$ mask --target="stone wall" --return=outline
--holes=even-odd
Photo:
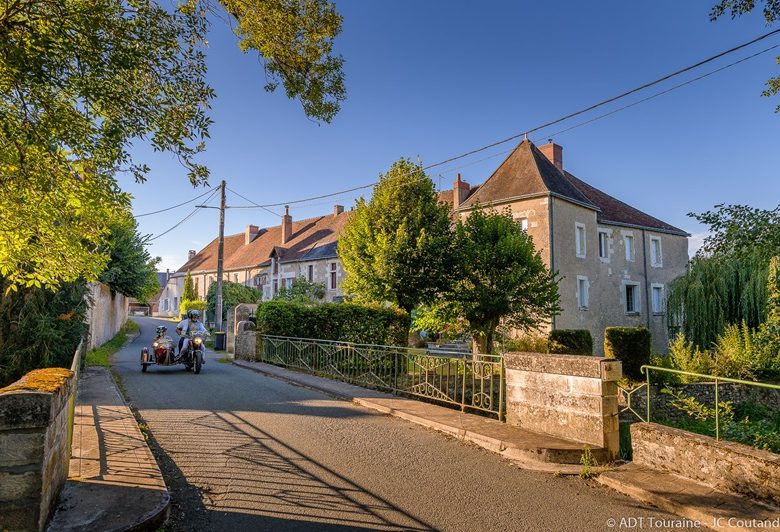
[[[87,349],[98,347],[114,337],[119,331],[128,318],[128,298],[118,293],[112,293],[108,286],[101,283],[90,283],[88,296],[90,302],[87,314],[87,321],[89,325],[89,337],[87,345]]]
[[[780,455],[732,442],[718,441],[713,438],[651,423],[636,423],[631,426],[631,435],[634,463],[657,470],[666,471],[700,482],[719,490],[737,493],[776,504],[780,504]]]
[[[596,357],[529,353],[507,353],[505,357],[507,422],[525,429],[577,441],[604,449],[610,457],[616,456],[619,448],[617,389],[616,381],[623,376],[620,361]]]
[[[237,359],[254,361],[256,359],[257,339],[254,322],[248,321],[240,321],[237,326],[237,331],[235,339],[235,347],[234,358]]]
[[[68,475],[70,398],[75,389],[72,371],[60,368],[49,368],[30,372],[15,383],[0,390],[0,530],[43,530],[60,491]]]
[[[254,314],[258,306],[257,304],[248,304],[242,303],[227,312],[226,341],[226,349],[228,354],[235,354],[236,344],[236,335],[238,331],[238,325],[243,321],[248,321],[250,315]]]

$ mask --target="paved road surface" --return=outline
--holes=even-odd
[[[132,402],[139,410],[160,449],[159,458],[174,501],[172,529],[185,530],[470,530],[564,531],[607,530],[608,518],[649,516],[669,517],[594,483],[581,480],[525,471],[492,453],[398,419],[381,415],[308,389],[294,386],[219,361],[211,352],[201,375],[184,372],[183,366],[151,369],[142,375],[138,361],[141,346],[149,343],[156,325],[166,323],[172,332],[174,323],[150,318],[134,318],[141,325],[141,336],[115,356],[115,366]]]

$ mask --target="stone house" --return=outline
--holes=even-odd
[[[453,190],[440,192],[440,199],[452,204],[455,217],[466,217],[475,207],[509,209],[516,220],[532,237],[547,266],[560,274],[559,291],[563,310],[549,325],[554,328],[583,328],[591,331],[596,353],[603,352],[603,331],[608,326],[646,326],[652,331],[654,349],[665,352],[668,341],[665,302],[667,287],[671,281],[684,273],[688,258],[688,233],[643,212],[586,183],[563,168],[563,147],[551,142],[540,147],[524,139],[483,184],[473,187],[457,176]]]
[[[322,284],[325,288],[325,301],[338,301],[342,299],[341,284],[344,272],[337,255],[337,239],[350,214],[341,205],[335,205],[332,214],[294,221],[287,206],[280,225],[266,228],[248,224],[243,233],[224,236],[223,280],[239,283],[259,289],[264,300],[270,300],[281,288],[290,286],[296,277],[302,277],[309,281]],[[171,275],[160,296],[159,316],[177,316],[186,274],[190,272],[199,298],[205,299],[209,287],[216,279],[218,239],[215,239],[200,251],[190,250],[187,262]]]

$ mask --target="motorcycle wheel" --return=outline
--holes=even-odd
[[[148,365],[147,363],[143,363],[142,366],[142,372],[147,372]]]
[[[194,372],[195,374],[199,374],[201,371],[202,365],[201,358],[198,356],[195,357]]]

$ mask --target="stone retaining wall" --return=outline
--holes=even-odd
[[[228,354],[235,354],[236,350],[236,336],[238,332],[238,326],[241,321],[248,321],[250,315],[254,314],[258,306],[257,304],[246,304],[242,303],[231,309],[227,313],[226,342],[226,349]]]
[[[112,293],[109,287],[101,283],[89,283],[89,304],[86,319],[89,325],[89,336],[87,346],[87,350],[100,346],[113,338],[128,319],[128,297],[118,293]]]
[[[604,449],[610,457],[616,456],[619,450],[617,387],[616,381],[622,377],[621,363],[612,359],[584,356],[525,353],[508,353],[504,356],[506,372],[506,396],[507,422],[525,429],[581,442]]]
[[[49,368],[30,372],[15,383],[0,390],[0,530],[43,530],[68,474],[69,452],[68,432],[71,394],[75,390],[72,371],[60,368]]]
[[[631,427],[631,437],[634,463],[654,469],[670,472],[702,483],[719,490],[732,492],[780,505],[780,455],[736,443],[716,440],[710,437],[651,423],[634,423]]]

